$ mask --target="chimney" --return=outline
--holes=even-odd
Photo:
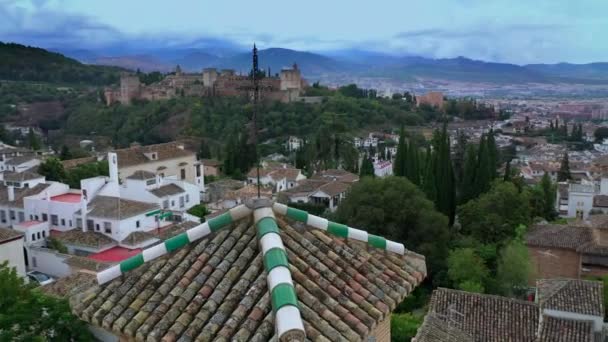
[[[118,183],[118,171],[117,154],[113,152],[109,152],[108,154],[108,158],[109,172],[110,181],[114,181]]]
[[[15,194],[14,187],[13,185],[9,185],[7,188],[8,192],[8,199],[11,203],[12,202],[15,200]]]
[[[81,228],[83,232],[86,232],[87,230],[87,212],[88,210],[87,199],[84,195],[81,199],[81,212],[82,226]]]

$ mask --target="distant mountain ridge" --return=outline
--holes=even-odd
[[[608,84],[608,63],[571,64],[567,63],[518,65],[506,63],[486,62],[463,57],[436,59],[417,56],[397,56],[361,50],[352,50],[336,51],[326,54],[300,51],[282,48],[270,48],[259,50],[260,68],[266,70],[270,67],[272,74],[277,73],[283,68],[297,63],[305,77],[311,80],[323,76],[331,76],[338,78],[342,75],[361,77],[378,77],[401,81],[414,81],[418,79],[431,79],[483,83],[517,84],[528,83],[594,83]],[[108,56],[100,52],[81,50],[65,50],[66,55],[91,64],[118,66],[132,70],[140,69],[147,72],[156,70],[166,72],[174,69],[176,65],[189,72],[199,72],[204,68],[213,67],[234,69],[238,72],[248,73],[251,63],[251,55],[250,51],[220,50],[211,48],[150,49],[140,54]]]

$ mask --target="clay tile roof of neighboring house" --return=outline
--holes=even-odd
[[[142,180],[146,180],[155,178],[157,176],[153,173],[148,171],[142,170],[138,170],[134,172],[134,173],[127,177],[127,179]]]
[[[330,169],[331,170],[326,170],[315,174],[310,178],[317,179],[329,181],[338,181],[346,183],[351,183],[355,182],[359,180],[359,176],[344,170]]]
[[[450,326],[449,321],[449,316],[441,315],[434,312],[429,312],[425,317],[423,322],[419,329],[415,338],[415,342],[475,342],[475,339],[470,335],[454,326]]]
[[[270,177],[271,177],[276,180],[279,180],[283,178],[287,179],[289,181],[295,181],[300,173],[302,172],[298,169],[292,168],[282,168],[274,170],[270,173]]]
[[[66,298],[83,291],[95,284],[96,278],[94,274],[80,272],[76,272],[68,276],[60,278],[49,284],[41,287],[42,291],[47,294],[62,298]]]
[[[538,300],[542,309],[549,309],[569,312],[587,315],[604,316],[603,297],[603,282],[568,279],[545,279],[537,281],[538,296]]]
[[[319,188],[319,191],[321,191],[330,196],[336,196],[345,192],[349,189],[351,185],[345,183],[339,182],[335,181],[337,182],[330,182],[323,185]]]
[[[14,201],[9,201],[8,196],[8,187],[0,184],[0,204],[7,205],[13,207],[23,208],[24,204],[24,198],[30,196],[39,194],[51,185],[47,184],[39,184],[35,186],[30,188],[14,188],[15,196]]]
[[[327,184],[327,181],[321,180],[309,179],[305,179],[298,182],[298,185],[292,188],[286,190],[281,193],[289,197],[303,196],[307,196],[313,193],[319,189],[323,185]]]
[[[223,162],[213,159],[201,159],[202,163],[204,166],[217,167],[223,165]]]
[[[608,215],[602,214],[598,214],[600,215],[590,215],[588,218],[587,222],[582,222],[584,225],[592,228],[607,229],[608,229]],[[599,196],[594,196],[597,197]]]
[[[582,246],[593,241],[592,231],[587,228],[581,227],[575,227],[567,225],[534,225],[526,235],[526,243],[528,246],[547,247],[563,248],[576,250]]]
[[[14,240],[24,235],[22,232],[17,231],[13,229],[5,228],[0,228],[0,244]]]
[[[595,195],[593,199],[593,206],[596,207],[601,207],[605,208],[608,207],[608,195]]]
[[[186,149],[182,148],[182,144],[175,142],[170,142],[170,143],[142,146],[136,146],[128,148],[116,150],[118,165],[121,167],[126,167],[143,164],[150,162],[155,162],[189,156],[195,156],[195,153]],[[156,159],[151,161],[144,153],[156,153],[157,155]]]
[[[534,341],[537,330],[539,318],[539,310],[537,304],[498,296],[473,293],[443,288],[438,288],[433,293],[430,304],[429,312],[447,316],[454,320],[453,326],[474,337],[475,341],[493,342],[512,341]]]
[[[165,240],[183,232],[198,225],[198,223],[193,221],[185,221],[183,222],[166,227],[160,229],[160,231],[157,236],[160,240]]]
[[[6,181],[17,182],[21,182],[39,178],[43,177],[43,176],[35,172],[29,171],[24,171],[22,172],[4,172],[4,180]]]
[[[157,238],[154,234],[146,232],[140,231],[135,231],[131,233],[130,233],[127,237],[120,242],[123,244],[132,245],[136,245],[142,242],[148,241],[153,239],[157,239]]]
[[[591,342],[595,341],[595,338],[593,330],[593,321],[584,321],[556,318],[551,316],[543,315],[542,321],[540,325],[540,330],[539,335],[535,342],[555,342],[559,341],[570,342]]]
[[[97,248],[108,246],[114,244],[114,240],[102,234],[103,233],[89,231],[85,232],[79,229],[73,229],[68,231],[60,233],[54,236],[58,240],[65,244],[72,245]]]
[[[33,155],[27,155],[23,156],[17,156],[10,159],[5,162],[6,165],[10,165],[14,166],[31,161],[32,160],[37,159],[37,157]]]
[[[184,191],[186,190],[175,184],[171,183],[162,186],[158,188],[150,190],[151,193],[160,198],[167,196],[170,196],[182,193],[186,192]]]
[[[87,157],[60,161],[65,169],[70,169],[80,165],[85,164],[92,163],[97,161],[97,159],[95,156]]]
[[[88,213],[89,216],[93,217],[115,219],[123,219],[146,213],[159,208],[157,204],[128,200],[116,197],[102,196],[97,196],[88,204],[88,208],[91,209]]]
[[[91,258],[73,255],[64,261],[64,263],[76,268],[88,270],[93,271],[99,271],[105,269],[111,265],[105,262],[99,261]]]
[[[260,245],[250,218],[245,218],[209,236],[141,266],[103,285],[93,287],[72,300],[72,308],[77,316],[95,326],[102,327],[128,339],[149,340],[179,340],[267,341],[275,338],[275,324]],[[333,237],[320,230],[293,227],[285,220],[277,217],[280,236],[284,244],[307,338],[313,341],[363,341],[380,322],[388,318],[392,310],[422,281],[426,274],[424,257],[409,251],[404,255],[392,254],[354,242]]]
[[[235,200],[240,199],[242,202],[246,199],[257,197],[257,186],[250,184],[246,186],[236,190],[227,191],[225,195],[224,194],[224,199],[229,200]],[[272,196],[272,189],[267,187],[261,187],[260,192],[262,196],[267,197]]]

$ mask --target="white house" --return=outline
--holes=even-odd
[[[377,177],[384,177],[391,176],[393,173],[393,166],[391,161],[377,160],[379,161],[377,161],[373,163],[374,169],[374,175]]]
[[[583,219],[587,219],[589,213],[593,207],[593,199],[596,193],[596,185],[592,183],[580,184],[573,183],[569,185],[568,198],[568,217],[577,217]]]
[[[288,151],[297,151],[301,149],[304,143],[303,139],[294,136],[290,136],[287,141],[287,147]]]
[[[3,158],[0,162],[0,171],[4,171],[21,172],[28,170],[32,170],[40,165],[41,161],[38,157],[32,154],[27,154],[25,155],[15,156]]]
[[[293,168],[285,164],[275,165],[268,165],[264,168],[260,168],[260,185],[273,188],[273,193],[284,191],[292,188],[296,186],[300,180],[306,179],[306,178],[299,169]],[[256,168],[252,168],[247,175],[248,184],[257,184],[257,172]]]
[[[14,267],[18,275],[24,277],[26,273],[24,254],[24,237],[23,233],[12,229],[0,228],[0,263],[8,261],[9,267]]]

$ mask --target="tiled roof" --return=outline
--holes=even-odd
[[[41,287],[42,291],[47,294],[62,298],[66,298],[83,291],[95,284],[96,280],[95,275],[81,272],[76,272],[68,276],[60,278],[49,284]]]
[[[178,194],[183,193],[186,191],[176,184],[171,183],[162,186],[158,188],[150,190],[151,193],[157,197],[161,198],[166,196],[170,196]]]
[[[65,244],[97,248],[98,248],[110,245],[114,243],[114,240],[102,234],[103,233],[89,231],[85,232],[77,228],[78,229],[74,229],[54,235],[56,239],[60,240],[60,241]]]
[[[70,169],[80,165],[85,164],[92,163],[97,161],[97,159],[95,156],[87,157],[60,161],[65,169]]]
[[[582,227],[577,227],[566,225],[536,225],[526,234],[526,243],[528,246],[547,247],[563,248],[576,250],[580,247],[593,241],[592,233],[590,229]]]
[[[453,318],[453,324],[461,330],[474,337],[476,341],[492,342],[513,341],[534,341],[537,330],[539,318],[539,310],[537,304],[498,296],[478,294],[443,288],[438,288],[432,294],[429,312],[441,314]]]
[[[23,233],[15,230],[14,229],[4,228],[0,228],[0,244],[13,240],[19,237],[23,236]]]
[[[25,155],[23,156],[17,156],[10,159],[5,162],[6,165],[11,165],[15,166],[38,158],[32,155]]]
[[[123,219],[149,212],[160,207],[156,204],[123,199],[117,197],[101,196],[97,196],[88,204],[88,208],[91,209],[88,213],[89,216],[94,217],[114,219]]]
[[[136,245],[140,243],[154,239],[158,238],[153,234],[147,232],[139,231],[135,231],[131,233],[130,233],[127,237],[120,242],[123,244],[132,245]]]
[[[195,157],[195,153],[185,149],[181,148],[181,144],[174,142],[169,143],[143,146],[137,146],[124,149],[120,149],[115,151],[117,155],[118,163],[119,167],[126,167],[143,164],[150,162],[154,162],[189,156]],[[157,157],[155,160],[151,160],[143,153],[157,153]]]
[[[346,183],[351,183],[355,182],[359,180],[359,176],[344,170],[332,169],[328,170],[322,171],[315,174],[310,178],[315,179],[330,181],[338,181]]]
[[[267,281],[256,232],[249,219],[244,219],[225,229],[143,265],[104,285],[93,287],[73,301],[73,310],[82,319],[119,335],[140,340],[209,340],[264,341],[271,340],[275,332]],[[381,321],[422,281],[426,272],[424,258],[409,251],[403,256],[368,247],[362,243],[337,239],[320,230],[293,227],[278,217],[279,233],[285,246],[306,333],[309,339],[323,341],[362,340]]]
[[[429,312],[425,317],[423,322],[419,329],[414,342],[474,342],[475,340],[473,337],[461,330],[456,326],[450,325],[448,316],[441,315],[434,312]]]
[[[568,279],[545,279],[537,281],[538,296],[538,300],[542,309],[548,309],[571,312],[580,314],[600,316],[604,316],[603,297],[603,282]]]
[[[104,269],[110,266],[110,264],[89,258],[73,255],[63,262],[78,269],[84,269],[92,271],[99,271]]]
[[[138,170],[134,172],[132,172],[134,173],[127,177],[127,179],[142,180],[146,180],[155,178],[157,176],[153,173],[148,171],[142,170]]]
[[[334,182],[330,182],[323,185],[319,188],[319,190],[330,196],[336,196],[347,191],[350,187],[352,185],[336,181]]]
[[[18,182],[28,181],[29,180],[41,178],[44,177],[39,174],[31,171],[23,171],[21,172],[4,172],[3,176],[5,181]]]
[[[593,330],[593,322],[589,321],[569,320],[556,318],[551,316],[543,315],[538,338],[535,342],[555,342],[559,341],[570,342],[591,342],[595,341],[595,338]]]
[[[157,236],[160,240],[165,240],[183,232],[198,225],[198,223],[191,221],[185,221],[183,222],[166,227],[160,229],[160,231]]]
[[[223,162],[213,159],[202,159],[201,161],[204,166],[208,166],[215,167],[223,165]]]
[[[4,185],[0,185],[0,204],[4,205],[8,205],[14,207],[23,208],[24,204],[23,199],[28,196],[39,194],[45,190],[50,184],[39,184],[35,186],[30,188],[14,188],[15,198],[13,202],[8,200],[8,187]]]
[[[224,199],[229,200],[233,200],[240,199],[242,202],[246,199],[257,197],[257,186],[251,184],[237,190],[227,191],[224,196]],[[265,187],[261,187],[260,190],[261,195],[265,197],[270,197],[272,194],[272,189]]]

